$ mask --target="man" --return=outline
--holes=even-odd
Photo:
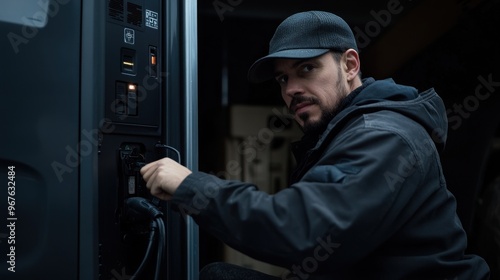
[[[319,11],[310,11],[292,15],[280,24],[271,40],[269,55],[256,61],[249,70],[249,81],[258,82],[274,78],[280,85],[283,99],[304,131],[304,138],[293,148],[298,164],[292,175],[289,187],[273,195],[260,191],[253,184],[223,180],[201,172],[193,172],[167,158],[146,165],[141,171],[152,194],[173,203],[192,216],[201,227],[236,249],[254,258],[289,269],[288,279],[489,279],[489,268],[481,257],[463,254],[466,247],[466,235],[457,216],[455,199],[447,189],[438,154],[444,146],[447,129],[446,113],[442,101],[432,88],[419,94],[415,88],[396,84],[391,80],[361,79],[359,55],[352,31],[342,19],[333,14]],[[277,279],[266,275],[224,264],[207,266],[200,274],[207,279]]]

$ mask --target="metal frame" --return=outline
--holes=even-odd
[[[183,62],[184,70],[183,80],[185,93],[184,97],[185,111],[185,133],[184,137],[185,157],[185,164],[190,170],[198,170],[198,119],[197,110],[198,106],[197,99],[198,84],[197,65],[197,2],[193,0],[182,1],[183,20],[182,29]],[[197,280],[199,268],[199,234],[198,227],[191,217],[187,217],[186,223],[187,261],[187,280]]]

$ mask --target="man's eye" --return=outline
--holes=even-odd
[[[313,70],[314,67],[312,65],[308,64],[304,65],[302,68],[302,72],[311,72],[309,71]]]
[[[276,77],[276,81],[281,84],[285,84],[287,80],[287,79],[286,75],[283,75]]]

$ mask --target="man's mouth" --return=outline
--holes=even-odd
[[[310,102],[302,102],[297,104],[296,104],[292,106],[292,112],[296,114],[299,114],[304,111],[310,106],[314,104]]]

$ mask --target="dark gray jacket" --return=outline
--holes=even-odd
[[[439,158],[439,150],[444,147],[447,130],[447,120],[443,102],[432,89],[419,94],[415,88],[395,84],[392,80],[375,81],[370,78],[364,80],[363,86],[351,93],[349,100],[333,119],[319,139],[304,139],[294,148],[298,163],[289,187],[273,195],[258,190],[257,186],[237,181],[228,181],[200,172],[195,172],[186,178],[176,192],[172,201],[184,214],[190,214],[201,227],[232,247],[254,258],[287,268],[292,272],[288,279],[487,279],[490,271],[483,259],[473,255],[463,255],[466,248],[466,235],[456,214],[456,201],[447,189]]]

